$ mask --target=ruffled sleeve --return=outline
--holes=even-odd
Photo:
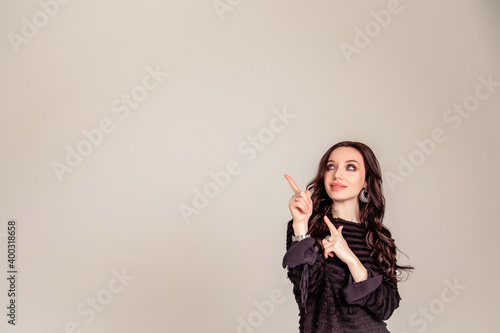
[[[398,306],[401,299],[397,289],[396,282],[388,281],[384,281],[383,276],[374,270],[366,266],[368,273],[368,278],[366,280],[355,283],[351,275],[349,277],[347,286],[342,289],[342,292],[346,300],[350,304],[357,304],[365,307],[376,316],[383,320],[387,320]]]
[[[294,287],[294,293],[299,304],[304,308],[308,297],[308,295],[315,295],[321,288],[323,279],[323,267],[321,257],[317,252],[314,246],[315,240],[310,237],[297,242],[291,242],[291,235],[293,234],[292,221],[288,223],[287,240],[287,251],[284,256],[282,264],[283,268],[288,267],[288,276]]]
[[[282,264],[284,269],[287,266],[292,268],[297,266],[301,264],[307,264],[312,265],[315,260],[316,254],[313,247],[315,240],[310,237],[297,242],[293,242],[292,245],[286,253],[285,253]]]
[[[377,273],[374,273],[371,269],[367,268],[368,276],[366,280],[358,282],[354,282],[352,275],[349,274],[349,277],[347,285],[342,291],[344,295],[347,302],[351,304],[361,304],[363,300],[367,296],[374,291],[381,285],[383,276]]]

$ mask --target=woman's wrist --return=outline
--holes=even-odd
[[[296,236],[303,235],[307,234],[308,230],[308,228],[307,223],[294,223],[292,224],[294,231],[294,235]]]
[[[349,270],[353,278],[354,282],[360,282],[366,280],[368,277],[368,271],[364,266],[359,260],[356,256],[355,260],[350,261],[352,262],[347,263]]]

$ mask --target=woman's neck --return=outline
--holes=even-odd
[[[344,201],[334,202],[332,206],[331,211],[332,217],[336,218],[340,218],[349,221],[360,223],[359,216],[359,204],[356,199],[356,201]]]

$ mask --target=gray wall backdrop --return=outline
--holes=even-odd
[[[289,173],[301,188],[314,176],[320,157],[331,145],[342,140],[360,140],[374,149],[384,173],[384,191],[387,203],[385,222],[403,253],[400,262],[415,265],[416,271],[399,286],[403,301],[388,322],[391,332],[490,332],[498,309],[498,258],[498,174],[500,83],[500,2],[491,0],[313,1],[185,0],[167,1],[25,0],[0,3],[0,111],[0,298],[1,332],[206,332],[210,333],[297,332],[298,309],[280,263],[285,250],[285,227],[290,215],[287,205],[292,192],[282,174]],[[7,226],[9,220],[16,220],[16,326],[8,324]]]

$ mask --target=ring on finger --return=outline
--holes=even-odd
[[[330,235],[327,236],[323,239],[326,240],[328,242],[330,242]]]

